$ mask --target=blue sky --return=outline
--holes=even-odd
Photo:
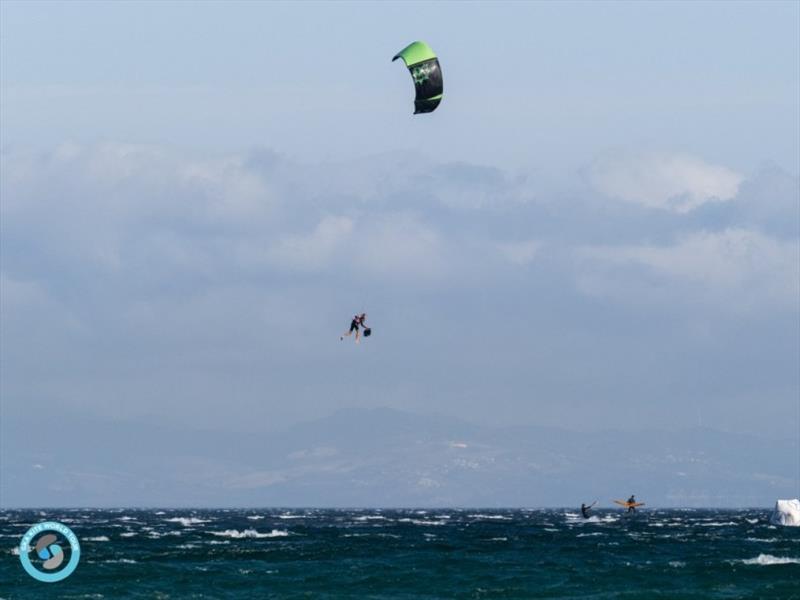
[[[468,160],[503,167],[536,169],[540,179],[563,174],[607,149],[628,146],[687,151],[748,173],[767,160],[791,170],[799,161],[797,131],[798,44],[796,3],[471,3],[467,4],[367,3],[39,3],[4,3],[2,70],[5,144],[54,144],[69,140],[88,142],[119,140],[228,151],[264,145],[298,158],[329,159],[398,150],[425,151],[444,160]],[[441,56],[447,75],[447,109],[433,119],[408,119],[408,85],[388,59],[411,39],[427,39]]]
[[[800,6],[796,3],[112,3],[3,2],[0,6],[0,145],[2,149],[2,407],[5,423],[44,412],[263,432],[353,406],[436,412],[502,425],[524,423],[581,429],[707,426],[766,435],[795,436],[798,427],[798,164],[800,160]],[[416,38],[428,41],[441,57],[446,97],[434,115],[412,116],[412,81],[391,55]],[[367,310],[376,334],[359,348],[337,340],[353,312]]]

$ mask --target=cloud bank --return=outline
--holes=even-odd
[[[696,209],[706,203],[728,201],[735,197],[744,177],[732,170],[722,166],[710,164],[698,158],[680,154],[648,154],[606,156],[595,161],[588,170],[589,180],[598,191],[610,198],[640,204],[644,206],[683,213]]]
[[[763,391],[777,407],[789,403],[798,379],[788,365],[799,355],[792,328],[798,321],[798,178],[769,166],[750,178],[686,155],[607,156],[588,167],[588,186],[550,189],[530,173],[512,173],[480,165],[440,163],[428,157],[386,156],[307,165],[265,148],[228,155],[202,155],[166,147],[108,143],[89,146],[66,144],[43,153],[7,148],[2,151],[2,267],[1,272],[4,409],[25,413],[45,406],[118,415],[149,415],[250,428],[261,422],[284,423],[354,404],[437,410],[506,422],[518,419],[584,426],[611,420],[618,402],[634,402],[630,422],[679,416],[658,399],[639,402],[641,394],[665,394],[691,408],[696,393],[722,406],[736,396],[744,413],[750,401],[745,367],[735,374],[730,366],[747,360],[738,341],[748,336],[766,348],[768,383]],[[368,312],[378,333],[355,363],[337,338],[357,309]],[[718,352],[717,371],[692,389],[681,383],[697,358]],[[728,427],[748,427],[731,416]],[[619,390],[621,368],[629,385]]]

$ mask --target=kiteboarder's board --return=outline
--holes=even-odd
[[[625,507],[627,508],[632,507],[636,507],[643,506],[646,504],[642,502],[635,502],[631,503],[623,500],[614,500],[615,503]]]
[[[364,337],[369,337],[371,334],[371,328],[365,328],[364,331]]]

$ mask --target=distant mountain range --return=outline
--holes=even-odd
[[[649,507],[713,507],[772,506],[777,498],[797,496],[798,441],[769,439],[700,428],[675,431],[602,431],[583,433],[560,429],[526,426],[495,428],[438,415],[426,416],[382,408],[346,410],[275,433],[261,435],[189,430],[131,422],[43,421],[3,426],[0,453],[0,503],[1,507],[88,506],[176,506],[463,507],[525,507],[574,506],[597,499],[601,507],[633,493]]]

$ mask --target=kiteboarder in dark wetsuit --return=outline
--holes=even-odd
[[[584,503],[581,504],[581,512],[584,519],[589,519],[590,517],[589,512],[596,502],[596,501],[591,504],[587,505]]]
[[[339,340],[343,340],[344,337],[349,336],[355,331],[355,340],[357,344],[360,340],[360,332],[359,327],[363,327],[365,330],[365,334],[368,335],[369,333],[368,329],[365,324],[366,314],[362,313],[354,316],[351,322],[349,331],[341,336]]]
[[[635,496],[636,495],[631,495],[627,502],[628,502],[628,513],[635,512],[635,508],[634,504],[636,503]]]

